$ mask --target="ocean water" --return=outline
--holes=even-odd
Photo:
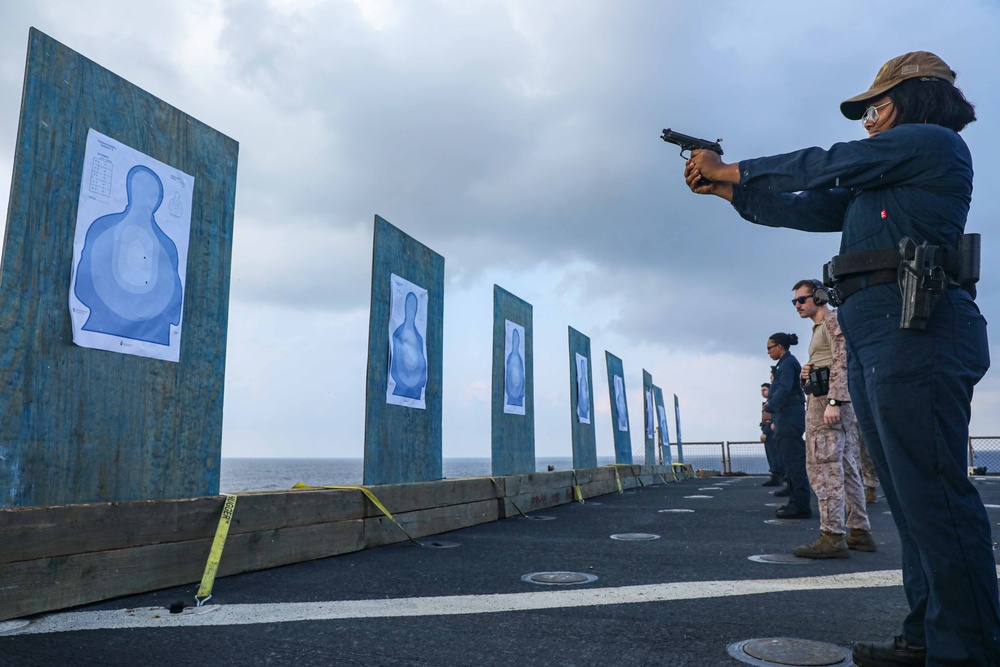
[[[287,489],[300,482],[313,486],[361,485],[363,478],[363,460],[359,458],[237,458],[223,457],[221,464],[221,474],[220,489],[222,493]],[[492,461],[488,458],[443,458],[443,477],[448,478],[470,477],[490,475]],[[546,471],[550,465],[556,470],[567,470],[572,468],[572,459],[568,457],[538,457],[536,461],[536,471]],[[614,463],[613,457],[598,457],[598,465]]]
[[[222,457],[220,492],[229,493],[288,489],[300,482],[313,486],[361,485],[363,481],[363,458],[242,458]],[[491,461],[488,457],[462,458],[443,458],[443,478],[486,476],[491,474]],[[750,474],[767,474],[767,465],[762,445],[752,444],[730,452],[730,463],[732,470]],[[713,446],[685,446],[684,461],[692,465],[694,469],[723,470],[721,448]],[[550,466],[555,470],[568,470],[572,468],[572,457],[536,457],[536,471],[547,471]],[[598,465],[609,465],[615,462],[613,457],[597,456]],[[633,463],[642,464],[644,452],[633,452]],[[676,448],[671,455],[677,460]]]

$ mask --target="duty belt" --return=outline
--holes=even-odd
[[[900,248],[841,254],[834,257],[824,266],[823,281],[827,298],[832,305],[838,306],[854,293],[872,286],[896,282],[900,277],[900,265],[905,259]],[[963,287],[975,298],[975,284],[979,279],[980,250],[981,240],[979,234],[964,234],[957,249],[937,245],[935,259],[947,277],[948,287]]]
[[[877,270],[856,274],[843,279],[836,280],[833,286],[827,288],[828,301],[835,306],[839,306],[850,296],[857,292],[872,286],[898,282],[898,254],[895,268]]]

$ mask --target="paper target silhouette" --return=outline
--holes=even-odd
[[[126,181],[127,205],[124,211],[100,217],[89,226],[78,267],[75,293],[78,299],[90,309],[90,314],[83,326],[84,330],[116,335],[162,345],[169,345],[170,326],[180,324],[182,293],[176,246],[157,224],[154,215],[163,200],[163,186],[158,176],[149,168],[137,164],[129,171]]]
[[[423,336],[416,330],[415,321],[417,310],[417,296],[411,291],[405,296],[404,321],[393,333],[393,352],[390,373],[395,382],[394,395],[420,400],[427,376],[427,365],[424,350]]]
[[[525,370],[525,327],[505,319],[504,384],[504,413],[526,415],[525,404],[526,377]]]
[[[193,182],[193,178],[91,129],[88,135],[74,244],[74,261],[69,302],[75,343],[81,346],[175,361],[179,358]]]
[[[389,368],[386,399],[389,404],[421,409],[426,409],[425,394],[427,379],[427,352],[426,339],[428,294],[427,290],[391,273],[391,297],[389,327]]]
[[[650,388],[645,391],[645,407],[646,429],[646,437],[649,439],[653,439],[655,435],[654,410],[652,392]]]
[[[628,416],[624,388],[624,382],[622,376],[614,375],[614,401],[616,412],[616,421],[618,430],[623,432],[628,431]]]
[[[589,377],[588,362],[586,357],[576,352],[575,358],[577,371],[576,376],[577,398],[577,418],[580,423],[590,424],[591,403],[589,389]]]

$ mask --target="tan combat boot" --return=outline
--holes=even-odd
[[[831,533],[822,532],[820,537],[814,542],[796,548],[793,553],[797,557],[817,559],[834,558],[849,558],[850,554],[848,546],[843,535]]]
[[[860,529],[850,529],[845,539],[848,549],[866,552],[874,552],[878,550],[872,534],[868,531]]]
[[[872,504],[877,502],[877,497],[876,488],[871,486],[867,486],[865,490],[865,500],[866,504]]]

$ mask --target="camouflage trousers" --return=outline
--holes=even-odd
[[[867,445],[863,437],[859,433],[860,456],[859,460],[860,468],[860,472],[863,483],[866,487],[877,487],[879,482],[873,462],[869,453]]]
[[[806,466],[809,482],[819,501],[821,531],[845,535],[846,528],[871,530],[865,503],[865,490],[859,470],[859,433],[853,407],[849,402],[840,407],[840,421],[830,425],[823,424],[823,416],[828,403],[827,398],[808,396],[806,410]]]

